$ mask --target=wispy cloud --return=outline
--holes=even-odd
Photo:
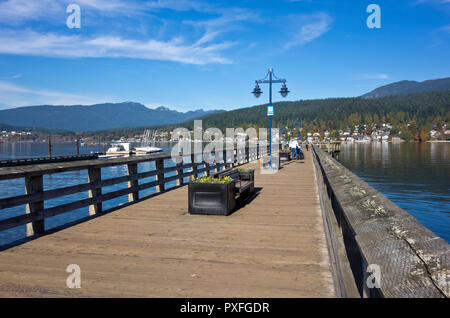
[[[293,21],[292,25],[297,31],[293,38],[285,45],[286,50],[287,49],[310,42],[318,38],[325,33],[330,30],[333,19],[326,13],[317,13],[319,14],[303,15],[297,15],[289,17]]]
[[[215,39],[222,34],[241,29],[239,22],[256,22],[260,21],[258,14],[245,10],[237,8],[233,8],[223,12],[220,17],[207,20],[198,21],[188,20],[182,21],[186,24],[190,24],[197,28],[204,28],[204,33],[200,39],[195,43],[198,45],[209,42]]]
[[[74,94],[55,91],[32,89],[7,82],[0,82],[0,105],[6,108],[22,106],[39,105],[49,104],[54,105],[88,105],[103,102],[105,102],[106,98],[85,96]]]
[[[66,16],[66,9],[69,4],[74,3],[78,4],[82,8],[82,12],[93,10],[100,14],[109,14],[114,13],[124,15],[134,12],[135,13],[144,8],[144,3],[140,3],[135,1],[115,0],[37,0],[7,0],[0,3],[0,23],[16,25],[32,20],[37,21],[45,18],[47,23],[52,22],[49,19],[60,21]]]
[[[207,45],[195,44],[185,44],[182,39],[178,38],[167,41],[160,41],[152,39],[144,40],[139,40],[123,38],[118,36],[97,36],[89,37],[78,35],[60,35],[53,33],[39,33],[29,30],[24,31],[6,30],[0,30],[0,53],[7,54],[30,55],[57,57],[87,57],[96,58],[100,57],[119,58],[135,58],[157,60],[174,61],[184,63],[202,65],[212,63],[232,63],[229,59],[221,56],[220,52],[232,46],[233,42],[225,42]]]
[[[437,5],[444,4],[450,4],[450,0],[414,0],[413,3],[413,5],[424,4],[426,3],[431,4],[439,4]]]
[[[146,2],[146,7],[152,9],[167,9],[181,11],[186,11],[193,10],[201,12],[209,12],[214,11],[215,7],[211,4],[207,2],[196,0],[154,0]]]
[[[23,73],[19,73],[17,74],[16,74],[10,77],[13,79],[17,79],[20,78],[25,74]]]
[[[194,0],[156,0],[151,1],[121,0],[78,0],[74,2],[82,7],[82,17],[86,11],[96,12],[100,15],[110,13],[121,15],[126,19],[142,13],[166,9],[180,11],[194,10],[201,12],[207,12],[210,19],[183,21],[172,21],[176,24],[190,25],[201,31],[195,33],[196,37],[186,32],[179,34],[174,33],[164,36],[158,31],[149,36],[124,32],[119,26],[120,22],[115,21],[117,28],[92,28],[87,32],[68,33],[65,27],[66,6],[74,1],[70,0],[7,0],[0,3],[0,25],[5,23],[9,27],[0,27],[0,54],[30,55],[39,56],[68,58],[72,57],[103,58],[133,58],[168,61],[190,64],[201,65],[216,63],[221,64],[233,63],[230,59],[224,56],[224,51],[237,43],[233,40],[226,40],[218,41],[218,36],[240,28],[239,22],[257,20],[257,14],[243,9],[235,8],[219,8],[210,3]],[[38,21],[43,21],[42,27],[34,30],[29,29],[29,20]],[[62,28],[45,28],[51,18],[61,24]],[[137,23],[150,23],[147,19]],[[144,28],[142,24],[135,28]]]
[[[366,80],[381,80],[390,79],[390,77],[388,74],[382,73],[362,73],[364,74],[360,74],[356,77],[359,79]]]

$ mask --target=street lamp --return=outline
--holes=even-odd
[[[297,121],[293,123],[293,128],[296,124],[297,126],[297,140],[301,139],[300,138],[299,134],[300,130],[300,125],[301,123],[301,128],[303,128],[303,120],[300,122],[297,118]]]
[[[259,84],[269,84],[269,98],[268,113],[270,126],[269,129],[269,144],[270,162],[269,160],[270,170],[272,167],[272,137],[271,133],[272,125],[272,118],[274,114],[274,111],[272,103],[272,83],[281,83],[283,84],[279,92],[283,98],[288,95],[289,91],[286,85],[287,79],[280,79],[275,76],[273,72],[273,68],[269,68],[268,72],[265,78],[255,81],[256,86],[252,92],[256,98],[259,98],[262,93],[261,88],[260,90]]]

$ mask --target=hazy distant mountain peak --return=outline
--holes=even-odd
[[[450,77],[446,78],[432,80],[429,80],[421,82],[404,80],[386,85],[378,88],[368,93],[361,96],[361,98],[366,99],[377,98],[389,96],[393,95],[417,93],[429,91],[450,90]]]
[[[129,127],[154,126],[179,123],[208,114],[217,112],[216,110],[206,111],[201,110],[191,111],[184,113],[162,106],[155,109],[149,108],[142,104],[128,101],[120,103],[105,103],[86,106],[77,105],[67,106],[54,106],[50,105],[34,106],[29,106],[3,110],[0,110],[0,123],[8,125],[24,127],[35,127],[49,129],[63,129],[73,131],[83,131],[100,130]]]

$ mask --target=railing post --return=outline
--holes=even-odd
[[[209,171],[210,166],[209,163],[205,162],[204,161],[204,166],[206,170],[205,173],[206,176],[210,176],[210,169]]]
[[[176,184],[177,186],[181,186],[185,183],[184,182],[182,174],[183,176],[183,167],[182,169],[183,164],[183,160],[179,163],[177,163],[177,175],[180,177],[177,180]]]
[[[156,178],[157,181],[164,181],[164,159],[157,159],[155,163],[156,165],[156,169],[157,173]],[[164,192],[165,190],[165,186],[164,182],[160,184],[159,184],[156,189],[157,189],[157,192]]]
[[[214,164],[214,171],[215,173],[219,172],[219,164],[215,159]]]
[[[101,168],[95,167],[93,167],[88,169],[89,184],[90,183],[96,183],[101,181]],[[89,215],[94,215],[102,212],[102,202],[98,202],[89,206]],[[93,189],[89,190],[89,198],[96,198],[102,195],[102,189],[100,185],[99,186]]]
[[[227,169],[228,165],[227,160],[227,151],[225,150],[223,150],[223,155],[224,165],[224,169]]]
[[[198,176],[197,169],[198,171],[197,167],[197,163],[195,162],[196,154],[192,154],[191,156],[192,170],[192,176],[195,178],[199,177]]]
[[[77,138],[76,141],[76,155],[79,156],[80,154],[80,150],[79,146],[80,146],[79,138]]]
[[[136,163],[130,163],[126,166],[128,166],[128,175],[130,179],[128,183],[128,187],[130,188],[134,187],[137,187],[139,183],[137,177],[138,171],[138,164]],[[139,199],[139,191],[134,191],[130,193],[129,192],[128,199],[129,202],[136,201]],[[137,178],[135,179],[131,180],[132,177]]]
[[[37,175],[39,176],[25,177],[25,184],[26,194],[30,195],[39,192],[43,191],[43,175]],[[36,221],[27,224],[27,236],[31,236],[35,234],[43,233],[45,230],[44,219]],[[40,201],[33,203],[28,203],[26,206],[26,213],[31,214],[44,209],[44,201]]]

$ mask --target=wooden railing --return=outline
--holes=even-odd
[[[340,141],[321,141],[314,144],[317,146],[322,150],[328,153],[334,157],[335,157],[340,153],[341,143]]]
[[[18,159],[4,160],[0,160],[0,167],[4,167],[17,166],[35,164],[49,163],[58,162],[63,162],[81,160],[97,159],[99,154],[86,154],[84,155],[62,156],[50,157],[30,158]]]
[[[242,150],[234,151],[234,159],[224,162],[218,155],[214,164],[205,163],[203,156],[200,163],[195,163],[195,159],[202,154],[192,154],[189,162],[182,162],[175,165],[169,154],[158,154],[109,159],[104,159],[51,163],[12,167],[0,168],[0,180],[24,178],[25,182],[25,194],[17,196],[0,199],[0,212],[4,209],[22,205],[26,205],[26,210],[24,214],[0,220],[0,231],[27,224],[27,236],[31,236],[45,232],[45,219],[71,211],[89,206],[89,215],[94,216],[103,212],[102,202],[123,196],[128,195],[128,202],[135,202],[153,194],[140,198],[140,191],[151,188],[156,187],[156,192],[163,192],[171,189],[166,186],[170,182],[176,181],[176,186],[184,185],[184,178],[192,176],[196,177],[200,174],[211,174],[211,169],[215,171],[257,160],[262,156],[267,155],[268,147],[259,146],[259,150],[254,148],[245,148],[245,155]],[[44,190],[44,175],[81,170],[88,170],[88,182],[50,190]],[[48,208],[45,208],[45,201],[64,196],[76,194],[85,191],[89,192],[89,197],[84,199]],[[127,167],[128,175],[106,179],[102,179],[101,169],[121,165]],[[126,182],[129,184],[126,188],[102,194],[102,188]],[[155,169],[150,171],[138,172],[138,164],[144,162],[155,162]],[[140,183],[139,180],[155,176],[155,181]],[[165,160],[170,160],[173,166],[165,167]],[[165,173],[176,172],[176,175],[166,177]],[[224,150],[221,158],[226,158],[226,150]],[[190,169],[187,173],[184,169]]]
[[[378,297],[399,298],[450,297],[450,248],[449,244],[426,228],[413,217],[366,183],[336,160],[316,146],[313,146],[313,161],[316,168],[318,187],[325,227],[330,243],[330,253],[333,260],[332,264],[336,271],[339,288],[347,293],[344,297],[353,297],[354,293],[362,297]],[[378,273],[378,278],[374,278],[373,273]]]

